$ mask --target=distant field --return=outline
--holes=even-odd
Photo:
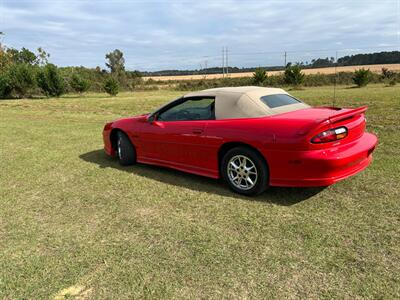
[[[232,193],[219,181],[161,168],[138,164],[130,167],[121,167],[116,160],[104,156],[101,133],[105,122],[121,117],[144,113],[184,93],[170,90],[122,93],[116,97],[109,97],[104,94],[68,95],[60,99],[0,101],[0,299],[255,299],[400,299],[400,293],[400,105],[400,86],[369,85],[365,88],[337,87],[337,105],[352,106],[370,105],[367,114],[368,130],[378,135],[379,143],[371,166],[356,176],[324,189],[274,188],[255,198],[248,198]],[[313,105],[332,104],[332,86],[290,91],[296,96]]]
[[[145,81],[151,78],[155,80],[167,81],[170,80],[183,80],[208,79],[223,78],[222,74],[210,74],[206,75],[190,75],[168,76],[160,76],[144,77]],[[337,67],[337,72],[352,72],[355,70],[362,68],[370,69],[373,73],[374,72],[380,73],[382,68],[384,67],[394,71],[400,71],[400,64],[383,64],[379,65],[371,65],[355,66],[351,66]],[[315,74],[319,73],[324,74],[332,74],[336,71],[334,67],[327,68],[303,69],[304,74]],[[232,73],[227,76],[231,77],[249,77],[253,76],[253,72],[246,72],[244,73]],[[278,74],[282,73],[282,71],[268,71],[268,75]]]

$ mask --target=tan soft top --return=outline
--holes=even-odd
[[[259,99],[263,96],[278,94],[289,94],[283,90],[278,88],[270,88],[251,86],[245,86],[243,87],[229,87],[209,89],[190,93],[185,95],[184,98],[191,97],[215,97],[215,113],[216,119],[247,118],[252,118],[278,114],[281,113],[297,110],[310,107],[306,104],[302,102],[294,104],[286,105],[274,108],[270,108]]]

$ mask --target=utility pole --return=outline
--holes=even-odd
[[[224,78],[225,75],[225,54],[224,47],[222,47],[222,74]]]
[[[207,73],[208,60],[208,56],[204,56],[204,65],[203,65],[200,63],[201,68],[203,72],[200,73],[203,73],[204,77],[204,79],[206,79]]]
[[[284,55],[284,68],[286,68],[287,62],[287,53],[285,50]]]
[[[335,71],[334,84],[334,88],[333,103],[333,107],[335,107],[336,96],[336,92],[337,76],[337,63],[338,55],[338,51],[336,51],[335,56]]]
[[[228,76],[229,72],[228,57],[228,47],[226,47],[226,73]]]

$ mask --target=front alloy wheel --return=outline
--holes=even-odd
[[[134,164],[136,161],[136,152],[135,148],[126,134],[122,132],[118,132],[117,141],[117,151],[118,159],[121,165],[125,166]]]

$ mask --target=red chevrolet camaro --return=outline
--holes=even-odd
[[[365,132],[366,124],[364,114],[367,108],[363,107],[354,109],[330,107],[311,107],[281,89],[256,87],[232,87],[212,89],[190,93],[163,106],[151,113],[117,120],[106,124],[103,133],[105,151],[108,155],[117,156],[122,165],[130,165],[137,162],[163,166],[214,178],[223,178],[233,191],[246,195],[253,195],[261,193],[269,186],[327,186],[360,172],[370,164],[377,141],[376,135]]]

